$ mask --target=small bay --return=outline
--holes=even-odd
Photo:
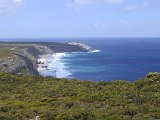
[[[77,41],[84,43],[102,51],[90,53],[59,53],[56,55],[51,56],[49,59],[50,61],[48,65],[49,69],[43,73],[43,75],[47,75],[59,77],[76,78],[86,80],[99,81],[104,80],[102,81],[121,80],[134,81],[140,78],[143,78],[149,72],[160,72],[160,38],[108,38],[98,39],[93,38],[95,39],[80,39]],[[57,41],[60,42],[69,42],[66,39]],[[52,40],[51,39],[48,41],[55,41],[54,39]],[[54,72],[56,71],[57,73]]]

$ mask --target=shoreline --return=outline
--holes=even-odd
[[[47,71],[46,73],[49,71],[48,64],[50,64],[52,61],[53,63],[52,58],[53,58],[55,54],[62,53],[66,53],[66,54],[74,52],[87,52],[91,51],[91,46],[89,50],[86,44],[85,47],[77,45],[71,45],[67,43],[49,42],[6,42],[5,44],[5,42],[1,45],[1,57],[0,62],[1,60],[0,68],[1,66],[0,72],[2,72],[20,75],[26,75],[24,76],[32,75],[37,76],[42,75],[41,72],[43,71]],[[64,60],[59,60],[63,63],[62,64],[59,62],[57,61],[55,62],[59,64],[55,66],[61,66],[57,69],[59,69],[59,71],[54,70],[54,72],[56,71],[57,76],[61,76],[60,71],[63,71],[65,75],[66,74],[67,74],[66,70],[67,66],[66,67],[65,62],[63,65]],[[51,69],[54,68],[52,64],[51,68],[52,67]],[[51,74],[50,76],[56,76]],[[59,56],[55,56],[56,58]],[[66,68],[62,67],[65,66]],[[14,46],[12,45],[13,43],[14,45]]]
[[[65,56],[74,54],[79,53],[83,53],[81,52],[65,52],[61,53],[56,53],[48,54],[40,55],[38,59],[37,71],[38,71],[40,75],[45,76],[50,76],[58,78],[73,78],[71,77],[72,73],[69,71],[68,70],[68,69],[65,64],[66,64],[66,63],[62,61]],[[94,53],[102,51],[100,50],[94,50],[90,52],[82,52],[85,53]]]
[[[39,55],[39,58],[37,60],[38,64],[37,62],[37,70],[39,73],[39,74],[44,71],[47,70],[48,66],[48,57],[54,54],[56,53],[53,53],[53,54],[49,54]]]
[[[65,65],[61,60],[64,56],[66,56],[67,53],[54,53],[52,54],[40,55],[38,60],[38,64],[37,71],[38,71],[40,75],[45,76],[50,76],[58,78],[65,78],[67,77],[68,79],[71,74],[67,69]]]

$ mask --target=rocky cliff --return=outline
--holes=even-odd
[[[91,52],[95,50],[97,50],[85,44],[78,42],[71,42],[67,44],[70,44],[68,45],[79,46],[81,48],[85,49],[87,51]]]
[[[43,43],[5,43],[5,42],[0,44],[0,72],[10,73],[14,74],[23,75],[39,75],[38,71],[37,70],[37,59],[38,59],[40,55],[56,53],[63,52],[87,52],[91,50],[92,49],[91,47],[87,47],[81,44],[81,46],[79,45],[70,44],[60,43],[47,42]]]
[[[11,54],[9,56],[1,57],[0,62],[0,72],[4,72],[8,73],[17,74],[22,75],[20,74],[27,75],[39,75],[38,71],[36,70],[37,66],[37,59],[39,55],[47,54],[51,54],[52,52],[53,51],[46,46],[34,44],[27,45],[23,44],[15,44],[17,45],[15,48],[15,46],[7,51]],[[4,54],[5,54],[6,50],[5,50],[1,52]],[[10,46],[10,45],[11,44],[7,45]]]

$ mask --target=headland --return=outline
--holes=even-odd
[[[78,42],[64,43],[46,42],[23,42],[0,42],[0,72],[9,73],[19,75],[40,75],[40,71],[46,70],[48,69],[47,62],[49,56],[54,55],[57,53],[79,52],[89,52],[97,50],[89,46]],[[74,44],[74,43],[78,43],[79,44]]]

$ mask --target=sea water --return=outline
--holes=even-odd
[[[71,53],[58,53],[54,55],[50,56],[49,61],[48,67],[49,69],[44,72],[43,75],[55,76],[56,77],[61,78],[65,77],[70,78],[75,78],[83,80],[102,81],[121,80],[134,81],[141,78],[145,77],[145,75],[149,72],[160,72],[160,38],[106,38],[100,39],[96,38],[98,39],[80,39],[77,41],[84,43],[93,47],[101,51],[97,51],[85,53],[77,53],[79,52]],[[73,41],[75,40],[68,39],[68,41],[65,39],[63,40],[49,40],[51,41],[62,42],[66,42]]]

